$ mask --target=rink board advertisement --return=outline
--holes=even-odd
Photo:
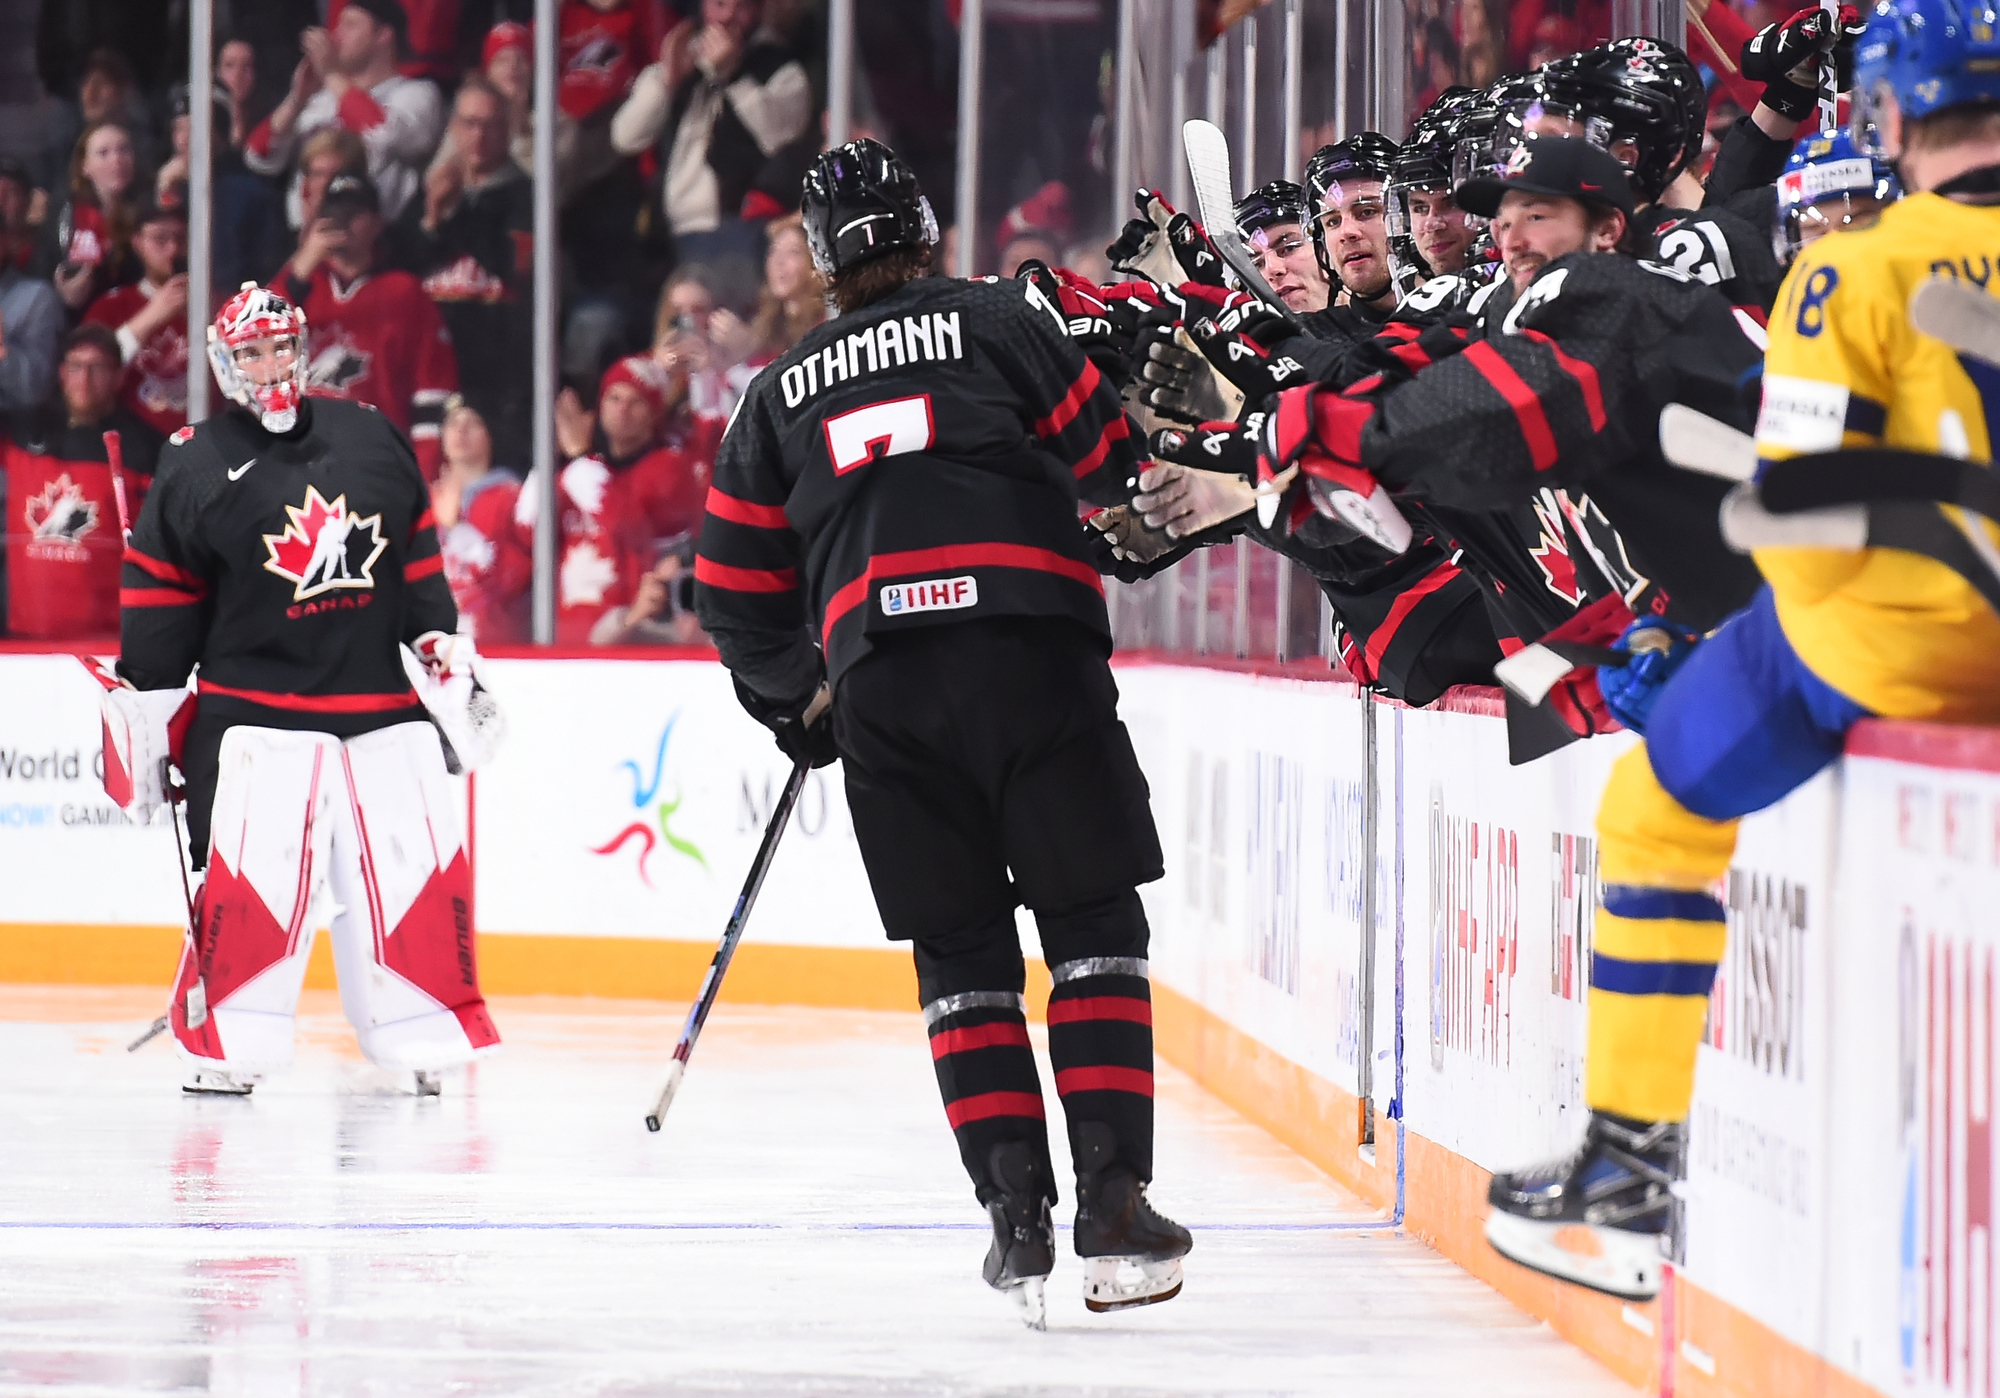
[[[1712,997],[1691,1119],[1678,1321],[1653,1305],[1627,1317],[1672,1364],[1677,1393],[1987,1394],[2000,1388],[2000,1194],[1992,1130],[2000,985],[2000,733],[1875,723],[1858,729],[1849,758],[1775,808],[1746,820],[1722,896],[1731,934]],[[1486,1171],[1544,1158],[1572,1143],[1582,1114],[1584,1018],[1598,891],[1595,809],[1607,772],[1633,738],[1581,742],[1523,768],[1507,764],[1503,722],[1490,699],[1471,694],[1428,711],[1373,707],[1349,685],[1137,660],[1118,666],[1123,712],[1149,778],[1168,873],[1145,890],[1157,980],[1210,1021],[1342,1093],[1356,1094],[1369,1053],[1376,1106],[1428,1145]],[[488,680],[508,710],[510,739],[470,788],[478,920],[491,945],[558,938],[712,944],[728,914],[788,766],[765,732],[741,713],[721,668],[699,660],[495,660]],[[181,917],[171,826],[126,819],[101,796],[96,684],[73,656],[0,655],[0,929],[172,929]],[[758,906],[753,939],[818,955],[884,947],[835,766],[813,775]]]

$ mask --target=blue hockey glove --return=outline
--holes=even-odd
[[[1650,713],[1667,682],[1687,660],[1701,636],[1658,618],[1642,618],[1630,624],[1611,648],[1628,653],[1633,657],[1622,666],[1602,665],[1597,670],[1598,685],[1607,709],[1628,728],[1643,735]]]

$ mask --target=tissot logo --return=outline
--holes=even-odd
[[[305,600],[338,589],[372,589],[375,585],[372,569],[388,545],[381,531],[381,515],[358,517],[349,514],[344,494],[329,502],[309,485],[303,506],[285,506],[289,522],[282,534],[262,536],[269,555],[264,569],[294,583],[294,600]]]

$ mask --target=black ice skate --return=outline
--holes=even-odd
[[[1011,1295],[1030,1329],[1046,1329],[1045,1282],[1053,1268],[1054,1236],[1050,1213],[1052,1191],[1034,1145],[1016,1141],[995,1145],[990,1156],[990,1174],[1001,1191],[986,1204],[995,1234],[982,1270],[988,1285]]]
[[[1499,1253],[1533,1270],[1629,1300],[1650,1300],[1659,1291],[1665,1240],[1672,1227],[1683,1134],[1680,1122],[1647,1122],[1593,1112],[1582,1144],[1566,1158],[1494,1176],[1489,1189],[1490,1213],[1484,1233]]]
[[[1188,1230],[1157,1212],[1146,1198],[1146,1185],[1131,1168],[1113,1159],[1115,1143],[1109,1129],[1090,1123],[1078,1127],[1077,1209],[1074,1228],[1074,1248],[1085,1263],[1084,1303],[1092,1312],[1107,1312],[1166,1301],[1179,1294],[1183,1280],[1181,1258],[1191,1250],[1192,1238]]]

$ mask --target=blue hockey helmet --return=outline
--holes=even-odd
[[[1919,120],[1952,108],[1982,104],[2000,106],[2000,16],[1992,0],[1878,0],[1856,47],[1852,128],[1862,149],[1874,154],[1883,151],[1880,123],[1883,95],[1892,96],[1904,120]]]
[[[1870,222],[1881,207],[1901,197],[1901,187],[1890,165],[1863,150],[1849,131],[1819,132],[1797,145],[1776,185],[1779,215],[1773,236],[1774,249],[1781,264],[1788,263],[1807,245],[1825,233]]]

